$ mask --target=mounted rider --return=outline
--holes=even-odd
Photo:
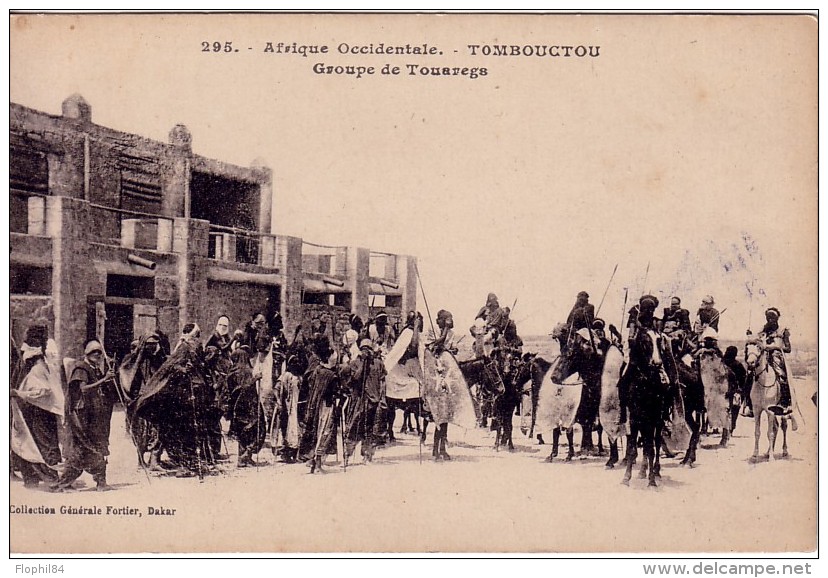
[[[681,307],[681,299],[677,296],[672,296],[670,307],[664,308],[662,322],[664,335],[670,340],[671,346],[674,354],[679,358],[684,349],[687,338],[691,335],[692,331],[689,311]]]
[[[500,306],[497,296],[493,293],[489,293],[487,297],[486,304],[480,309],[475,317],[475,321],[481,318],[485,323],[485,333],[490,336],[492,343],[504,332],[508,319],[504,311]]]
[[[589,294],[585,291],[580,291],[576,297],[576,301],[567,317],[566,324],[568,328],[568,335],[570,339],[574,333],[581,329],[586,329],[591,332],[592,325],[595,319],[595,307],[589,301]],[[568,347],[569,343],[565,345]]]
[[[706,330],[711,329],[717,333],[719,329],[719,325],[720,312],[714,307],[715,303],[713,296],[708,295],[703,298],[697,313],[696,319],[693,328],[693,332],[692,339],[697,346],[701,344]]]
[[[768,409],[777,415],[785,417],[790,416],[792,412],[792,398],[784,354],[792,351],[789,329],[780,327],[778,321],[781,316],[779,309],[771,307],[765,311],[766,323],[759,335],[755,338],[748,330],[748,343],[757,345],[761,349],[767,352],[768,358],[768,365],[774,370],[780,385],[780,395],[778,405],[771,405]],[[748,384],[745,392],[749,397],[754,377],[755,366],[750,363]]]
[[[654,295],[644,295],[639,299],[639,303],[630,309],[629,314],[628,326],[629,332],[628,339],[629,347],[626,351],[633,350],[633,345],[642,333],[651,332],[657,334],[652,343],[654,350],[650,359],[650,367],[636,369],[640,372],[647,373],[654,371],[658,372],[659,378],[666,387],[670,382],[664,367],[662,354],[663,350],[662,336],[657,331],[657,319],[655,315],[659,302]],[[629,399],[630,385],[629,381],[631,374],[629,362],[618,385],[621,408],[621,423],[626,422]]]

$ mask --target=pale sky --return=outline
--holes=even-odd
[[[258,157],[273,169],[274,231],[322,244],[366,246],[376,250],[416,255],[432,315],[441,307],[453,311],[458,328],[466,328],[491,290],[509,307],[518,299],[514,316],[523,335],[546,333],[567,315],[578,291],[586,289],[597,307],[616,263],[619,267],[599,316],[619,324],[626,286],[633,300],[645,289],[664,299],[678,293],[693,315],[703,295],[712,294],[723,314],[720,326],[723,337],[739,338],[747,327],[761,328],[765,306],[777,306],[796,340],[815,341],[817,330],[817,24],[806,17],[600,16],[187,16],[28,17],[11,21],[10,100],[57,115],[64,98],[78,92],[92,105],[94,123],[164,141],[175,123],[188,125],[195,153],[248,167]],[[467,45],[600,45],[598,58],[471,57]],[[433,56],[341,55],[336,47],[343,42],[350,46],[428,44],[444,52]],[[486,68],[485,78],[408,75],[405,64]],[[267,41],[329,46],[329,54],[306,57],[263,53]],[[375,66],[375,74],[362,77],[315,75],[313,64]],[[204,41],[230,41],[238,53],[201,52]],[[386,62],[402,68],[400,76],[379,74]]]

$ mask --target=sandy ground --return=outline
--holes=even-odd
[[[703,436],[696,468],[680,467],[677,459],[663,459],[660,488],[652,489],[634,475],[630,488],[621,484],[622,470],[605,470],[603,457],[544,463],[550,449],[522,436],[515,420],[515,452],[493,450],[493,432],[449,427],[451,462],[432,462],[428,445],[420,449],[416,436],[398,435],[398,443],[379,451],[372,465],[354,464],[345,472],[331,459],[325,475],[310,475],[305,464],[272,464],[241,470],[235,467],[236,442],[229,442],[232,461],[222,464],[223,473],[203,480],[147,476],[138,466],[119,411],[114,415],[109,480],[117,490],[98,494],[88,473],[77,482],[78,491],[61,494],[26,488],[19,482],[11,482],[10,506],[53,507],[55,515],[11,513],[11,552],[271,552],[524,552],[528,553],[767,552],[807,552],[815,550],[817,533],[817,412],[810,399],[816,380],[794,380],[806,424],[788,437],[789,458],[752,462],[754,422],[741,417],[729,447],[720,450],[717,436]],[[102,508],[97,515],[60,514],[60,507]],[[134,508],[134,514],[106,513],[108,508]],[[173,515],[150,515],[150,508],[174,511]],[[764,424],[759,451],[767,450]],[[775,453],[781,458],[781,434]],[[268,450],[261,460],[274,461]]]

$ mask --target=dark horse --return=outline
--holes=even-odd
[[[629,364],[624,379],[629,390],[628,401],[628,417],[630,430],[627,445],[625,474],[622,483],[629,485],[632,469],[637,457],[637,448],[639,437],[641,442],[645,459],[639,474],[640,479],[646,477],[649,469],[649,486],[657,487],[656,478],[660,476],[659,454],[661,449],[664,412],[669,395],[669,383],[665,383],[661,369],[663,353],[666,348],[661,348],[661,337],[653,331],[641,328],[630,344]]]
[[[515,388],[518,392],[522,391],[527,382],[531,381],[529,394],[531,398],[531,421],[528,436],[530,439],[534,437],[534,433],[537,417],[537,411],[539,395],[543,382],[544,378],[549,371],[553,364],[537,354],[533,353],[525,353],[514,376]]]
[[[696,459],[696,452],[700,438],[702,419],[705,407],[705,398],[704,387],[697,369],[683,362],[678,356],[685,351],[667,347],[664,353],[664,366],[672,384],[671,396],[681,396],[684,409],[684,418],[691,432],[691,436],[685,454],[680,463],[684,466],[692,467]]]
[[[497,400],[505,391],[505,385],[496,360],[484,357],[480,357],[470,360],[458,361],[458,365],[469,388],[477,384],[477,395],[473,396],[481,426],[485,428],[488,418],[493,416]]]
[[[503,348],[493,350],[492,357],[496,363],[502,378],[503,392],[496,397],[494,405],[494,415],[496,419],[496,430],[495,449],[505,444],[509,450],[515,450],[512,438],[513,430],[513,416],[522,398],[522,383],[517,382],[521,375],[521,370],[524,364],[518,352],[514,350]]]
[[[570,335],[567,346],[562,347],[562,354],[551,369],[551,382],[561,384],[573,374],[578,373],[583,381],[580,399],[574,421],[582,427],[581,449],[582,454],[591,452],[595,449],[592,439],[592,432],[596,425],[599,409],[601,389],[601,373],[603,365],[603,359],[598,350],[591,335],[584,336],[579,331]],[[553,447],[547,462],[557,456],[561,428],[554,428],[553,433]],[[569,447],[567,457],[567,462],[574,457],[573,428],[568,428],[566,434]],[[598,424],[599,453],[604,453],[601,441],[601,428]],[[563,334],[558,338],[563,344]]]
[[[395,441],[393,426],[398,408],[403,411],[403,416],[402,425],[399,432],[400,434],[417,432],[425,442],[425,430],[421,429],[420,420],[422,413],[422,399],[418,397],[409,399],[401,399],[387,398],[387,433],[389,441]],[[416,427],[411,424],[411,417],[414,417]]]

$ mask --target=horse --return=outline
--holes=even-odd
[[[620,348],[613,344],[608,347],[604,357],[604,362],[601,377],[601,389],[599,411],[599,420],[606,432],[610,447],[610,455],[605,465],[606,469],[612,469],[619,460],[618,439],[625,435],[625,429],[620,421],[621,406],[618,386],[624,364],[623,354]]]
[[[630,431],[627,442],[626,467],[622,483],[629,486],[633,466],[636,462],[638,440],[640,436],[645,460],[639,473],[639,478],[645,478],[649,470],[649,487],[657,487],[656,478],[660,477],[660,453],[662,441],[664,410],[669,391],[669,387],[661,372],[662,358],[662,350],[659,336],[655,331],[641,328],[630,342],[629,364],[624,378],[629,389],[628,416]]]
[[[565,429],[569,446],[566,462],[575,457],[572,424],[577,423],[582,427],[581,453],[593,451],[592,432],[597,420],[601,393],[601,378],[602,358],[594,344],[592,336],[583,329],[569,337],[567,347],[562,347],[563,354],[551,365],[549,372],[551,381],[559,386],[554,395],[548,393],[544,398],[551,408],[544,407],[544,411],[551,412],[552,418],[551,423],[553,436],[552,449],[547,461],[551,462],[557,455],[561,429]],[[598,426],[599,442],[598,452],[603,453],[601,438],[602,428]],[[559,337],[562,343],[564,338]]]
[[[494,411],[497,398],[503,394],[506,388],[499,370],[495,361],[485,357],[480,357],[457,362],[469,388],[476,387],[475,393],[472,398],[476,405],[475,409],[481,427],[486,427],[489,417],[494,417]]]
[[[751,459],[755,462],[759,460],[759,443],[761,432],[761,417],[764,412],[768,414],[768,450],[764,457],[773,462],[776,440],[780,424],[780,419],[768,407],[778,405],[780,396],[780,388],[779,377],[769,363],[767,350],[754,343],[749,343],[747,347],[746,360],[749,366],[753,367],[754,381],[751,391],[750,396],[754,414],[755,432],[755,440],[754,451]],[[783,435],[782,458],[788,457],[787,438],[787,419],[781,419],[781,427]]]
[[[395,441],[395,437],[393,427],[397,410],[403,410],[403,420],[399,433],[415,433],[422,436],[424,441],[424,432],[421,428],[420,424],[422,401],[420,397],[405,399],[398,399],[387,397],[387,433],[389,441]],[[411,416],[414,416],[416,427],[411,424]]]
[[[125,402],[125,420],[131,438],[136,448],[139,467],[159,468],[161,455],[163,451],[159,436],[158,428],[143,418],[136,416],[134,402],[140,396],[142,389],[166,359],[170,351],[169,341],[164,333],[159,331],[154,334],[142,336],[134,345],[133,350],[123,358],[118,368],[117,386],[121,389]]]
[[[705,390],[698,370],[681,359],[677,359],[677,354],[683,354],[684,350],[665,347],[663,356],[664,366],[672,385],[671,399],[673,403],[673,432],[682,425],[680,421],[683,417],[684,422],[690,431],[690,436],[680,465],[692,468],[696,460],[696,454],[702,427],[702,420],[705,409]],[[682,358],[690,359],[688,352]]]
[[[735,384],[731,371],[722,360],[721,353],[716,347],[702,347],[696,354],[698,360],[699,372],[704,390],[704,415],[709,426],[721,430],[720,447],[727,447],[731,425],[731,401]]]
[[[528,437],[533,439],[537,418],[538,400],[544,377],[549,371],[553,364],[542,357],[535,353],[525,353],[515,374],[514,380],[516,385],[516,389],[525,393],[525,385],[529,382],[530,388],[528,395],[530,396],[531,410],[531,417],[530,426],[528,432]],[[538,433],[539,444],[543,444],[542,436]]]
[[[499,361],[498,365],[502,368],[501,372],[504,391],[495,398],[494,411],[497,425],[496,430],[495,449],[505,444],[510,451],[515,450],[512,438],[513,428],[513,415],[522,398],[522,386],[518,382],[522,360],[514,350],[498,349],[493,356]]]

